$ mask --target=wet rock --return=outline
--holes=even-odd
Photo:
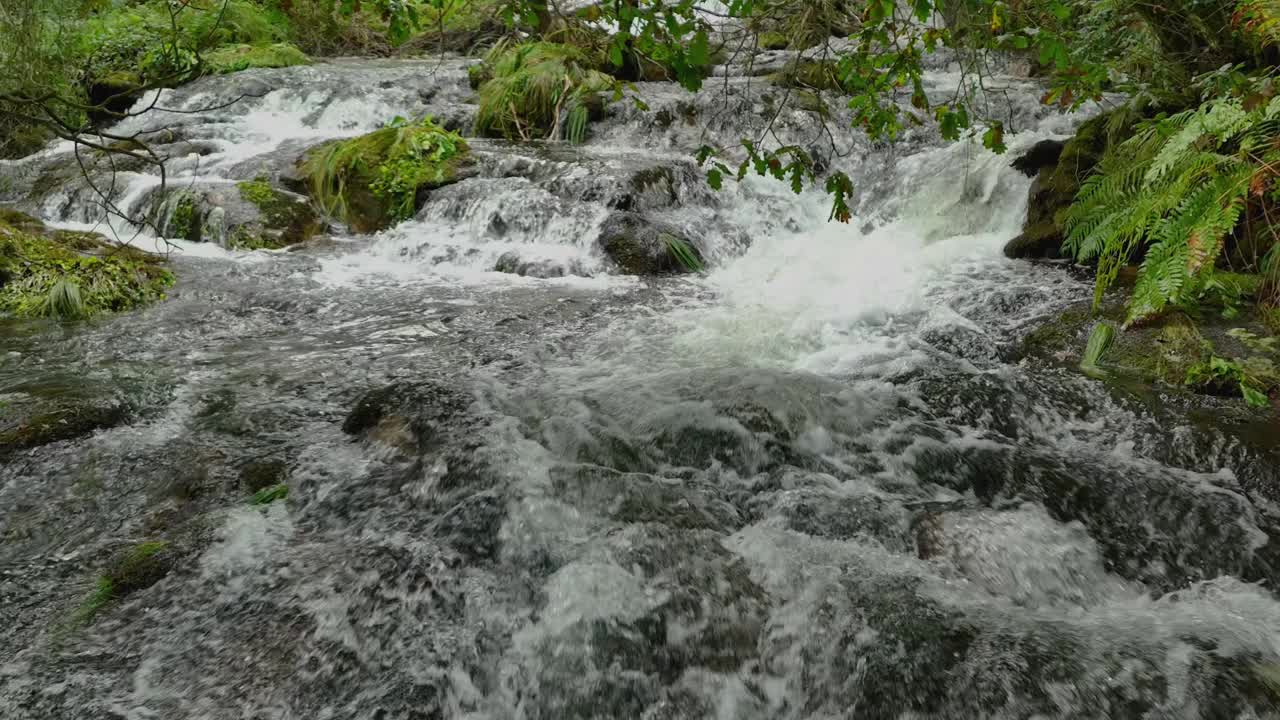
[[[167,236],[197,242],[215,242],[225,247],[247,249],[268,249],[284,247],[308,241],[325,227],[308,199],[298,194],[274,188],[263,179],[232,184],[198,184],[171,192],[164,198],[156,197],[163,219],[161,230]]]
[[[505,502],[495,492],[482,492],[467,498],[443,514],[435,525],[436,535],[470,562],[491,561],[497,557],[500,546],[499,532],[506,515]]]
[[[436,447],[453,420],[466,411],[472,401],[470,396],[444,385],[431,382],[398,382],[364,394],[343,422],[342,431],[350,435],[357,435],[370,439],[386,439],[389,432],[408,445],[422,451]]]
[[[93,78],[88,87],[89,104],[99,109],[91,113],[91,117],[95,122],[104,123],[117,119],[119,114],[127,112],[137,99],[143,86],[142,78],[136,73],[125,71],[114,71],[100,78]]]
[[[1083,123],[1074,137],[1058,148],[1040,143],[1025,156],[1016,161],[1015,167],[1026,173],[1033,167],[1039,168],[1029,192],[1028,210],[1022,233],[1007,244],[1004,250],[1006,256],[1014,258],[1049,259],[1061,257],[1065,213],[1072,203],[1080,185],[1100,160],[1108,145],[1107,123],[1110,115],[1104,114]],[[1052,162],[1048,161],[1056,152],[1057,158]]]
[[[997,507],[1027,501],[1042,504],[1054,520],[1065,523],[1075,521],[1083,523],[1100,548],[1108,570],[1124,578],[1138,580],[1166,591],[1221,575],[1234,575],[1250,579],[1280,580],[1280,567],[1271,548],[1259,552],[1259,539],[1275,534],[1265,518],[1255,514],[1244,497],[1228,492],[1204,492],[1177,476],[1143,472],[1135,467],[1121,468],[1099,463],[1091,467],[1067,466],[1047,452],[997,447],[961,447],[952,444],[919,452],[913,468],[921,481],[934,483],[961,493],[971,492],[983,503]]]
[[[97,430],[118,426],[128,421],[132,412],[126,404],[114,399],[63,399],[41,400],[29,398],[11,400],[0,418],[0,457],[22,450],[85,436]]]
[[[563,277],[568,274],[583,275],[590,274],[574,268],[567,268],[559,262],[548,260],[523,260],[517,251],[509,251],[500,256],[493,267],[495,271],[524,277],[547,278]]]
[[[907,513],[902,506],[875,495],[846,494],[812,488],[781,492],[771,499],[777,513],[783,517],[790,529],[816,537],[846,540],[861,537],[875,540],[898,552],[909,552],[912,547],[911,525]]]
[[[554,468],[551,475],[557,497],[586,512],[626,523],[660,523],[675,528],[719,530],[729,532],[742,527],[744,521],[737,509],[722,497],[722,492],[713,485],[686,480],[670,480],[637,473],[625,473],[593,465]]]
[[[680,229],[662,222],[650,220],[634,213],[624,212],[615,212],[605,221],[598,235],[598,243],[624,274],[639,275],[657,275],[689,272],[692,268],[680,260],[673,247],[680,244],[687,248],[701,263],[701,254],[695,245],[685,238]]]
[[[103,576],[111,582],[115,597],[121,597],[152,586],[169,573],[173,569],[176,559],[176,553],[169,543],[162,541],[150,541],[136,545],[115,560]]]
[[[647,706],[658,699],[661,685],[657,674],[663,665],[661,649],[665,642],[666,628],[650,619],[640,619],[635,621],[595,619],[577,622],[540,645],[540,659],[530,685],[525,690],[528,696],[523,705],[530,720],[596,720],[600,718],[639,718]]]
[[[268,153],[247,159],[228,168],[226,172],[227,176],[242,181],[264,180],[270,184],[300,195],[305,195],[309,192],[308,179],[299,169],[298,162],[315,143],[309,139],[296,139],[282,142],[276,149]]]
[[[239,474],[239,484],[244,491],[251,494],[255,494],[265,489],[284,483],[288,477],[288,466],[285,461],[277,459],[253,460],[241,467]]]
[[[1033,147],[1011,162],[1010,166],[1029,177],[1035,177],[1043,168],[1056,166],[1063,152],[1064,142],[1046,139],[1036,143]]]

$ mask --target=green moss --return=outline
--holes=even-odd
[[[79,623],[87,623],[102,609],[115,600],[151,586],[165,576],[173,565],[167,551],[170,545],[164,541],[148,541],[136,545],[115,561],[107,571],[97,579],[94,589],[78,608],[73,619]]]
[[[167,233],[173,237],[194,241],[199,241],[201,236],[197,213],[197,198],[189,192],[183,192],[175,202],[173,211],[169,219]]]
[[[758,46],[762,49],[769,50],[782,50],[787,49],[790,45],[790,39],[785,33],[774,30],[767,30],[759,33],[757,37]]]
[[[309,154],[303,165],[314,198],[326,213],[345,222],[356,232],[372,232],[413,216],[419,205],[422,191],[440,187],[455,181],[459,169],[469,158],[469,147],[460,135],[443,129],[429,118],[413,123],[402,122],[360,137],[327,144]]]
[[[266,505],[276,501],[287,498],[289,490],[286,484],[281,483],[264,488],[256,492],[251,499],[251,504],[256,505]]]
[[[225,74],[253,68],[279,68],[310,64],[310,58],[295,46],[285,43],[277,43],[269,45],[242,45],[220,48],[204,55],[203,59],[212,74]]]
[[[126,311],[163,298],[165,290],[174,283],[173,275],[160,266],[161,258],[140,253],[121,251],[102,239],[81,233],[68,235],[52,233],[40,234],[22,231],[0,222],[0,312],[21,317],[56,316],[63,305],[56,301],[67,292],[68,284],[74,285],[85,317],[108,311]]]
[[[96,614],[110,603],[116,596],[114,585],[110,579],[104,576],[98,579],[93,590],[80,605],[72,618],[76,624],[86,624],[91,621]]]

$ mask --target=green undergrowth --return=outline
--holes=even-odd
[[[32,232],[32,225],[21,230],[0,219],[0,313],[21,317],[53,317],[70,320],[91,317],[103,312],[129,310],[161,299],[174,281],[174,276],[160,265],[160,258],[132,249],[113,246],[93,233],[46,231]]]
[[[153,1],[111,7],[88,17],[81,27],[78,50],[84,57],[84,75],[89,85],[131,76],[139,81],[151,83],[176,84],[190,79],[199,73],[198,53],[208,53],[217,59],[207,64],[215,72],[228,72],[236,69],[230,62],[242,46],[261,48],[253,54],[258,60],[279,59],[290,55],[295,59],[300,51],[283,49],[289,34],[288,27],[261,5],[247,0],[229,0],[225,3],[193,2],[175,6]]]
[[[603,107],[603,93],[617,90],[616,80],[600,70],[602,60],[577,47],[549,42],[527,42],[513,45],[501,44],[493,49],[479,68],[473,71],[472,80],[479,88],[479,107],[475,124],[476,134],[513,140],[562,139],[576,143],[584,140],[593,113]]]
[[[372,232],[412,217],[420,203],[421,193],[455,181],[459,170],[469,157],[469,147],[459,134],[446,130],[428,118],[413,122],[397,119],[387,127],[359,137],[327,144],[309,154],[303,164],[303,172],[307,176],[313,197],[327,214],[344,222],[357,232]]]

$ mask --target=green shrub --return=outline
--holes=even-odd
[[[308,178],[314,199],[326,213],[346,223],[357,232],[371,232],[411,217],[417,209],[420,192],[452,183],[460,167],[468,158],[469,147],[460,135],[443,129],[430,118],[411,123],[399,118],[387,127],[360,137],[328,144],[309,154],[302,170]]]
[[[616,90],[616,81],[594,68],[598,66],[581,50],[573,46],[542,42],[530,42],[516,45],[498,45],[485,60],[490,76],[479,88],[479,109],[476,120],[476,132],[481,135],[523,140],[542,138],[563,139],[576,143],[584,140],[592,109],[603,91]]]

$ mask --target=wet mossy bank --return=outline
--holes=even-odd
[[[176,282],[173,274],[165,268],[163,258],[129,247],[116,245],[97,233],[50,229],[39,221],[20,213],[0,209],[0,316],[82,319],[106,312],[126,311],[164,299],[165,291]]]

